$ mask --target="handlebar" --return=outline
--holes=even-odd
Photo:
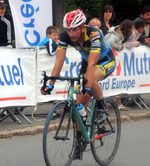
[[[43,86],[46,87],[46,84],[48,80],[66,80],[72,82],[70,83],[74,83],[74,81],[78,81],[79,83],[80,85],[81,83],[81,87],[84,87],[88,80],[85,78],[84,79],[84,74],[82,74],[78,77],[69,77],[55,76],[48,76],[46,75],[46,71],[43,71],[42,75],[43,77]]]

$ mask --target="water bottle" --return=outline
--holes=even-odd
[[[87,115],[86,111],[83,105],[82,104],[78,104],[80,105],[77,105],[77,108],[81,117],[82,117],[83,121],[86,121]]]

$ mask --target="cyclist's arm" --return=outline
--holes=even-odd
[[[102,39],[100,31],[95,30],[97,31],[91,33],[90,38],[91,46],[89,55],[88,60],[88,65],[86,73],[88,81],[86,85],[86,87],[91,88],[93,80],[94,80],[94,70],[98,60],[101,50],[101,41]]]
[[[58,76],[60,73],[61,69],[62,69],[66,54],[66,49],[57,49],[56,58],[55,64],[52,72],[51,76]],[[55,84],[55,80],[50,80],[50,84],[54,85]]]

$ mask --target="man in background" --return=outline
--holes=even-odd
[[[92,18],[88,24],[90,26],[96,27],[96,28],[100,29],[101,25],[101,23],[99,19],[97,18]]]
[[[11,44],[11,25],[10,21],[5,18],[4,16],[6,8],[8,5],[5,5],[7,4],[3,1],[5,0],[0,0],[0,46],[6,46]]]
[[[150,5],[146,6],[145,6],[142,11],[140,15],[136,20],[139,19],[143,19],[146,23],[146,24],[145,30],[138,40],[139,41],[141,42],[139,43],[145,44],[150,47]]]

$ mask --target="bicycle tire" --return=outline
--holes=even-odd
[[[45,162],[47,166],[58,166],[62,165],[66,166],[70,166],[72,162],[77,140],[76,136],[77,132],[77,127],[76,122],[73,115],[72,114],[72,118],[70,118],[70,113],[69,115],[70,109],[67,105],[68,102],[66,101],[62,101],[64,102],[60,102],[55,105],[49,114],[46,121],[43,133],[43,153]],[[56,117],[53,116],[54,113],[56,113]],[[66,138],[66,134],[67,132],[68,136]]]
[[[102,166],[108,165],[114,158],[118,149],[120,140],[121,131],[121,127],[120,114],[117,106],[115,102],[112,98],[104,98],[104,101],[108,109],[108,113],[109,113],[108,117],[103,124],[99,125],[99,126],[94,124],[92,133],[94,138],[94,140],[91,144],[91,150],[94,158],[96,162]],[[103,137],[97,137],[98,139],[95,137],[99,135],[104,135],[102,134],[106,135]]]
[[[2,122],[4,120],[10,115],[9,110],[10,109],[12,108],[7,107],[5,108],[0,108],[0,122]]]

